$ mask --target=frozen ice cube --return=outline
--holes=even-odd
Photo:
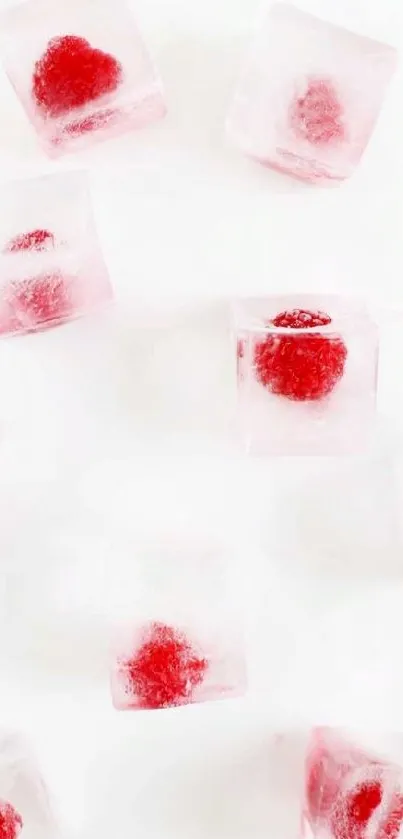
[[[0,839],[17,839],[20,835],[22,839],[54,839],[58,834],[49,797],[34,756],[32,755],[28,744],[19,735],[2,731],[0,735]]]
[[[248,155],[267,166],[305,180],[316,182],[342,181],[352,174],[372,134],[390,78],[396,65],[397,55],[393,48],[332,25],[285,3],[274,5],[257,35],[239,82],[228,118],[227,128],[232,141]]]
[[[373,751],[367,744],[372,740],[362,735],[357,736],[333,729],[314,729],[308,749],[306,764],[305,793],[302,817],[302,839],[399,839],[403,834],[403,773],[401,765],[389,759],[388,750]]]
[[[368,443],[374,419],[377,376],[378,335],[361,301],[329,295],[307,295],[303,294],[255,298],[239,301],[235,308],[237,365],[238,369],[238,410],[240,430],[248,451],[255,454],[304,455],[350,453],[364,449]]]
[[[0,201],[2,211],[0,215],[0,335],[15,334],[40,330],[66,321],[90,311],[110,298],[112,294],[107,271],[100,249],[93,218],[88,179],[84,172],[71,172],[24,181],[17,181],[3,186]]]
[[[114,608],[114,637],[111,680],[113,704],[119,709],[158,709],[243,695],[246,683],[242,624],[236,604],[236,596],[218,553],[193,547],[193,554],[183,549],[183,545],[168,550],[161,545],[160,549],[144,549],[139,560],[146,572],[140,573],[137,581],[133,578],[122,585],[122,575],[116,583],[120,592],[115,589]]]
[[[56,4],[51,0],[28,0],[4,12],[0,17],[1,50],[7,74],[21,102],[47,153],[54,157],[68,150],[87,146],[94,141],[135,128],[140,128],[164,115],[165,107],[160,80],[124,0],[73,0],[65,5]]]

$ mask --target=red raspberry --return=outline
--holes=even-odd
[[[291,124],[296,134],[314,145],[325,145],[337,142],[344,138],[345,130],[342,118],[343,110],[335,89],[331,81],[323,79],[311,79],[308,83],[307,90],[302,96],[298,96],[291,107]]]
[[[300,335],[269,334],[255,345],[254,360],[257,380],[274,394],[283,396],[294,401],[317,400],[329,395],[343,375],[348,350],[340,336],[311,332],[306,332]],[[281,328],[305,329],[331,324],[331,317],[325,313],[300,310],[293,310],[280,313],[267,325]]]
[[[28,250],[43,251],[54,247],[55,243],[53,234],[47,230],[41,229],[37,229],[23,234],[18,235],[9,241],[5,247],[5,251],[10,253]]]
[[[9,802],[0,802],[0,839],[17,839],[23,826],[23,821],[21,817]]]
[[[141,709],[157,709],[180,705],[190,701],[194,688],[202,682],[208,666],[206,659],[200,657],[192,647],[184,634],[167,625],[159,623],[152,623],[144,631],[141,645],[133,658],[123,663],[128,680],[128,694],[135,695]]]
[[[370,819],[381,803],[383,794],[382,784],[377,780],[373,780],[362,783],[353,791],[344,796],[341,796],[334,810],[331,818],[333,833],[335,839],[365,839],[365,829]]]
[[[379,833],[377,833],[376,839],[398,839],[400,830],[403,823],[403,794],[396,793],[392,800],[391,806],[380,827]]]
[[[14,293],[10,302],[17,316],[23,324],[26,315],[29,325],[35,326],[62,319],[72,314],[73,308],[68,286],[65,280],[61,274],[55,273],[24,280],[14,286]]]
[[[57,117],[97,99],[116,90],[122,80],[123,72],[121,65],[114,56],[92,47],[86,39],[72,34],[53,38],[49,43],[44,54],[35,64],[32,85],[33,95],[37,104],[51,117]]]

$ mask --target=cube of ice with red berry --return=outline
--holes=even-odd
[[[2,13],[0,20],[1,51],[6,72],[31,122],[48,154],[55,157],[66,151],[87,146],[97,139],[120,134],[128,130],[140,128],[164,115],[165,107],[160,80],[129,10],[123,0],[72,0],[67,4],[58,4],[50,0],[28,0]]]
[[[113,646],[111,677],[112,698],[116,709],[149,710],[169,708],[211,700],[235,697],[243,694],[246,682],[242,627],[231,584],[222,571],[219,555],[205,553],[193,545],[193,554],[161,548],[159,557],[152,551],[145,550],[147,573],[151,567],[152,580],[125,583],[116,602],[115,638]]]
[[[35,758],[28,743],[19,735],[2,731],[0,735],[0,839],[48,839],[54,839],[58,834],[50,799]]]
[[[301,839],[400,839],[403,835],[403,771],[400,763],[395,763],[396,748],[392,759],[385,744],[378,752],[379,743],[374,750],[371,736],[323,728],[313,730],[307,754],[304,801],[303,806]]]
[[[375,413],[378,346],[377,330],[361,301],[329,295],[296,295],[240,300],[235,308],[236,350],[238,374],[238,409],[240,430],[249,452],[258,454],[303,455],[350,453],[364,449],[368,443]]]
[[[244,153],[265,165],[306,181],[327,183],[342,181],[352,174],[367,145],[376,123],[390,78],[396,65],[397,55],[393,48],[330,24],[285,3],[273,5],[258,33],[243,71],[229,113],[227,127],[230,138]]]
[[[12,335],[40,330],[62,323],[90,311],[111,298],[111,286],[98,242],[92,211],[88,179],[84,173],[69,172],[63,175],[55,175],[10,183],[3,186],[0,198],[1,211],[0,222],[0,335]]]

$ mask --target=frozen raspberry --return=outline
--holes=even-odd
[[[13,287],[13,293],[10,303],[23,324],[26,319],[30,325],[41,324],[62,319],[72,313],[72,303],[68,286],[62,275],[56,274],[41,275],[37,277],[20,282]]]
[[[114,56],[92,47],[86,39],[72,34],[53,38],[49,43],[44,54],[35,64],[32,83],[33,95],[38,106],[52,117],[57,117],[82,106],[116,90],[122,80],[123,72],[121,65]]]
[[[360,784],[355,790],[345,795],[341,796],[333,811],[331,820],[333,832],[335,839],[365,839],[365,830],[368,823],[375,811],[381,803],[383,794],[382,786],[380,782],[376,780],[371,780]]]
[[[133,658],[124,663],[128,683],[127,690],[130,695],[134,695],[142,709],[159,709],[183,704],[190,701],[194,688],[202,682],[208,666],[207,661],[194,650],[184,634],[167,625],[153,622],[144,632],[141,645]]]
[[[295,401],[318,400],[330,394],[343,375],[348,350],[340,336],[311,332],[303,334],[269,334],[255,345],[254,359],[257,380],[272,393]],[[279,328],[308,329],[331,324],[331,318],[325,313],[300,310],[293,310],[278,314],[268,325]]]
[[[398,839],[403,822],[403,794],[395,794],[392,800],[391,806],[385,818],[381,824],[379,831],[376,836],[376,839]]]
[[[291,124],[296,134],[314,145],[325,145],[339,142],[344,138],[345,130],[342,118],[343,110],[334,87],[329,80],[319,79],[311,79],[304,94],[296,98],[291,109]]]
[[[9,241],[4,250],[9,253],[30,250],[43,251],[54,247],[55,242],[53,234],[47,230],[41,229],[37,229],[23,234],[18,235]]]
[[[23,826],[23,821],[21,817],[9,802],[0,802],[0,839],[17,839]]]

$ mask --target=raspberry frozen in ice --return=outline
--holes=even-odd
[[[228,116],[227,129],[230,140],[247,155],[262,164],[297,178],[324,185],[342,181],[351,176],[359,162],[375,128],[391,77],[397,65],[397,52],[392,46],[375,41],[318,18],[286,3],[272,5],[259,31],[242,70]]]
[[[41,229],[36,229],[13,237],[5,246],[5,252],[10,252],[10,253],[29,250],[40,251],[54,247],[55,241],[53,234],[50,231]]]
[[[153,623],[143,631],[140,644],[131,658],[121,663],[125,674],[128,696],[133,698],[137,707],[144,709],[157,709],[175,706],[191,702],[194,689],[202,682],[208,667],[208,662],[200,652],[196,650],[183,632],[173,627],[158,623]]]
[[[119,135],[130,130],[142,128],[165,115],[165,105],[161,81],[125,0],[73,0],[61,5],[49,0],[27,0],[0,13],[0,47],[7,74],[41,142],[49,156],[56,157],[68,151],[87,147],[97,140]]]
[[[330,394],[343,375],[348,350],[340,337],[332,335],[305,331],[303,335],[293,334],[269,334],[261,341],[256,344],[254,361],[258,381],[272,393],[295,401],[314,400],[320,399]],[[328,314],[294,310],[278,314],[271,323],[275,327],[307,330],[331,324],[331,318]]]
[[[238,393],[238,428],[249,453],[276,455],[330,455],[364,451],[369,443],[374,421],[377,378],[378,332],[362,300],[334,295],[296,294],[257,298],[246,298],[234,303],[235,338],[238,349],[236,358]],[[242,342],[242,354],[238,352]]]
[[[23,821],[20,815],[9,802],[0,801],[0,839],[17,839],[21,832],[23,825]]]

